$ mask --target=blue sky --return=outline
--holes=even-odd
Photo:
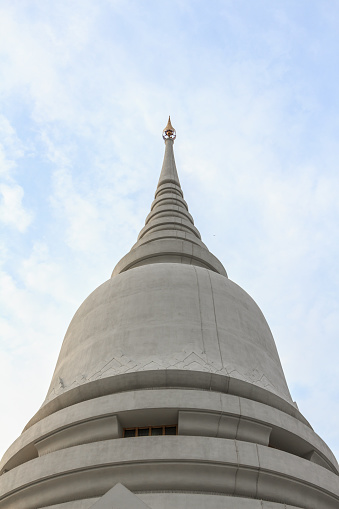
[[[187,1],[69,0],[49,1],[3,0],[0,6],[0,312],[0,374],[2,411],[0,454],[9,446],[44,400],[66,328],[77,307],[93,289],[107,279],[116,263],[133,245],[150,207],[161,166],[164,146],[160,135],[170,113],[177,132],[175,150],[178,170],[188,206],[207,246],[224,263],[230,277],[252,295],[262,309],[273,331],[292,396],[318,433],[339,457],[339,392],[338,369],[339,347],[338,140],[339,114],[339,4],[335,0]]]

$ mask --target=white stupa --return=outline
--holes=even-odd
[[[163,132],[166,147],[163,166],[151,211],[135,245],[116,266],[110,279],[95,290],[78,309],[68,328],[45,402],[7,452],[0,463],[0,509],[148,509],[297,509],[339,509],[339,482],[337,461],[328,447],[313,430],[291,399],[272,334],[262,312],[247,293],[229,279],[222,264],[204,245],[183,197],[173,154],[175,131],[169,121]]]

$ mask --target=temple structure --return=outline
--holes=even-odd
[[[337,461],[328,447],[312,429],[291,398],[272,334],[261,311],[249,295],[229,279],[222,264],[205,246],[184,200],[174,160],[173,145],[176,134],[170,120],[163,132],[165,151],[164,161],[151,210],[135,244],[116,266],[110,279],[97,288],[78,309],[66,333],[46,400],[19,437],[6,452],[0,464],[0,509],[173,509],[339,509],[339,482]]]

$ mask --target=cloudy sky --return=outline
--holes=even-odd
[[[110,277],[113,267],[134,243],[150,207],[162,163],[164,146],[160,135],[170,113],[177,132],[175,150],[178,170],[188,206],[207,246],[224,264],[230,277],[250,293],[262,309],[273,332],[293,398],[318,433],[339,457],[339,250],[338,231],[339,209],[338,141],[339,123],[339,3],[335,0],[174,0],[165,3],[158,0],[1,0],[0,5],[0,351],[0,456],[20,432],[44,400],[66,328],[77,307],[93,289]]]

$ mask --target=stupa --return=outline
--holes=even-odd
[[[249,295],[229,279],[222,264],[203,243],[183,196],[174,159],[173,148],[176,133],[169,120],[163,132],[166,153],[151,210],[135,244],[116,266],[110,279],[97,288],[78,309],[67,330],[46,399],[41,407],[3,457],[0,466],[0,509],[173,509],[339,509],[338,463],[329,448],[315,432],[292,401],[272,334],[260,309]]]

